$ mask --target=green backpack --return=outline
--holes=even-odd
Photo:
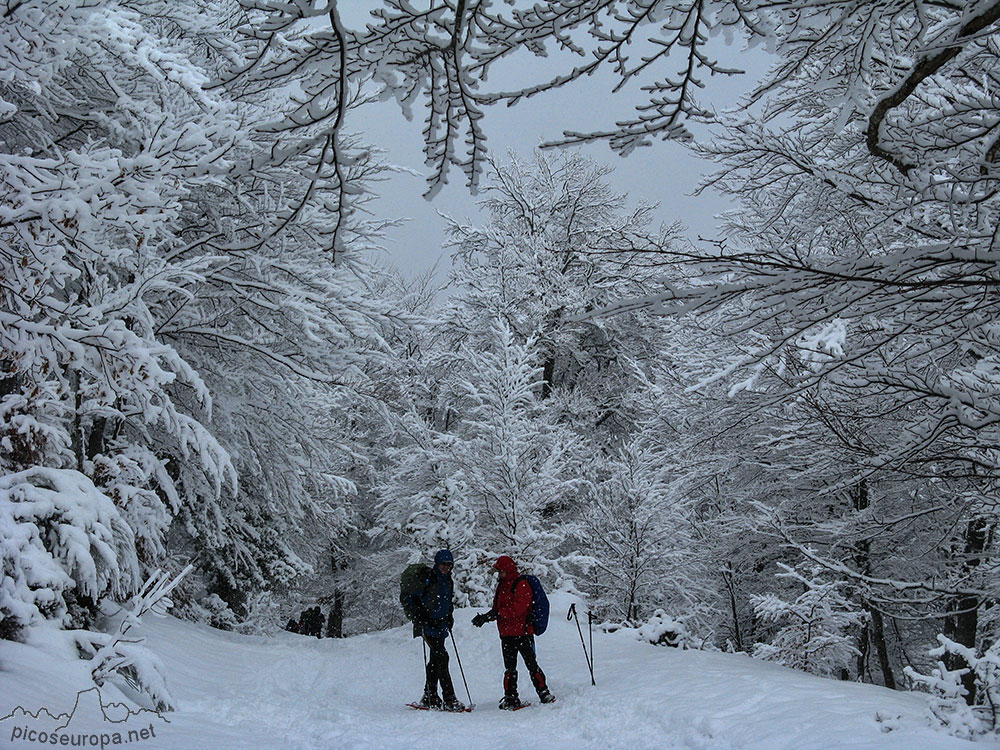
[[[431,572],[431,567],[421,563],[412,563],[405,568],[400,579],[400,590],[399,599],[408,620],[414,622],[419,619],[422,613],[421,607],[415,606],[415,601],[423,592],[427,585]]]

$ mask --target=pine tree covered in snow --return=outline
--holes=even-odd
[[[547,563],[564,540],[564,531],[551,528],[544,518],[554,516],[582,490],[584,481],[580,478],[576,441],[568,430],[547,420],[539,395],[541,370],[533,341],[520,345],[505,324],[498,320],[492,327],[490,347],[482,352],[465,348],[462,354],[469,368],[460,386],[459,410],[463,417],[459,433],[463,441],[454,447],[456,463],[462,468],[480,523],[480,542],[488,551],[508,551],[523,562]]]

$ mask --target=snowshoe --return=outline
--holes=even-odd
[[[452,699],[450,700],[444,701],[441,710],[448,712],[462,712],[471,711],[471,707],[468,707],[456,699]]]
[[[500,702],[498,708],[502,710],[516,711],[531,705],[530,702],[523,702],[516,696],[505,696]]]
[[[555,697],[550,691],[546,690],[539,696],[540,703],[547,704],[557,701]]]
[[[415,703],[406,704],[412,707],[423,710],[440,710],[443,705],[442,699],[437,694],[425,693],[421,700]]]

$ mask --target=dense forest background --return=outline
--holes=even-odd
[[[485,603],[492,559],[509,553],[551,587],[584,593],[599,619],[622,626],[673,617],[689,646],[739,650],[830,677],[933,689],[960,706],[992,707],[1000,696],[996,556],[1000,350],[998,275],[1000,2],[869,0],[562,0],[539,3],[445,0],[377,2],[367,26],[346,27],[333,0],[4,0],[0,37],[0,636],[14,639],[43,619],[80,632],[100,632],[103,602],[131,598],[149,577],[193,569],[172,592],[178,614],[222,627],[267,632],[305,604],[336,609],[341,633],[398,625],[397,585],[402,566],[446,546],[454,550],[460,600]],[[380,184],[394,169],[364,133],[364,107],[389,98],[400,104],[424,135],[428,197],[456,174],[481,196],[484,221],[450,225],[448,294],[377,263],[382,233],[400,218],[370,211]],[[602,140],[620,155],[676,138],[719,166],[706,183],[733,201],[715,240],[690,242],[678,227],[653,224],[653,201],[669,214],[670,196],[614,193],[607,169],[568,147]],[[486,150],[489,108],[577,84],[599,70],[640,85],[650,98],[606,131],[574,132],[538,153],[498,160]],[[765,45],[777,62],[749,94],[724,113],[710,111],[697,97],[715,76],[736,75],[741,46]],[[488,73],[547,54],[552,76],[510,91],[490,88]],[[712,136],[694,140],[689,123],[710,125]]]

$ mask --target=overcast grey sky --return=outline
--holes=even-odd
[[[644,101],[636,83],[617,95],[610,94],[615,78],[594,76],[548,93],[523,100],[513,108],[500,105],[487,108],[482,122],[490,152],[504,161],[511,150],[523,158],[530,158],[532,150],[544,141],[558,138],[565,128],[580,130],[611,127],[615,121],[632,115],[634,104]],[[604,142],[575,147],[594,160],[614,167],[611,183],[618,191],[628,193],[632,202],[644,201],[660,203],[656,220],[670,223],[680,220],[687,226],[690,238],[715,235],[715,216],[729,206],[721,196],[708,192],[696,198],[690,195],[704,174],[713,170],[713,164],[697,159],[681,143],[656,140],[651,147],[638,149],[624,159],[612,152]],[[378,187],[383,196],[373,207],[384,217],[409,217],[405,226],[391,231],[387,241],[388,259],[409,275],[425,272],[441,259],[439,273],[443,279],[450,262],[443,248],[445,223],[438,212],[475,223],[483,222],[474,196],[470,195],[462,173],[452,167],[448,183],[431,202],[421,197],[427,186],[422,176],[398,175]],[[414,121],[407,122],[393,101],[353,113],[346,128],[364,133],[365,140],[386,149],[390,161],[424,174],[421,134],[423,111],[414,103]],[[701,100],[721,109],[733,106],[740,95],[749,89],[767,63],[762,52],[745,53],[739,44],[725,49],[720,39],[718,53],[727,64],[758,72],[738,77],[715,77],[708,79]],[[494,69],[489,88],[506,89],[553,72],[545,70],[547,61],[525,56],[503,69]],[[381,4],[375,0],[359,0],[344,21],[355,28],[363,24],[361,9]],[[693,126],[697,136],[705,135],[705,129]]]

